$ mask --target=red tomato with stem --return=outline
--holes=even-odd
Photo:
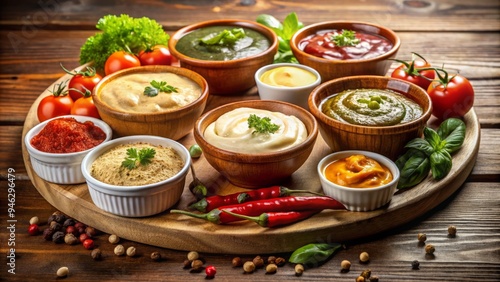
[[[99,118],[100,120],[100,116],[96,107],[93,101],[90,90],[86,90],[86,92],[82,94],[81,93],[82,97],[74,102],[70,112],[73,115],[89,116],[90,117]]]
[[[167,46],[161,45],[156,45],[152,47],[142,51],[139,53],[138,57],[141,63],[141,65],[171,65],[172,63],[172,55],[171,55],[169,50]]]
[[[463,117],[472,108],[474,101],[474,90],[470,82],[464,77],[458,74],[453,75],[450,79],[447,71],[440,69],[436,69],[439,79],[431,83],[427,91],[427,92],[431,99],[432,103],[432,114],[440,120],[445,120],[452,117]],[[444,77],[438,72],[440,71],[444,72]]]
[[[69,115],[74,102],[68,94],[68,90],[66,89],[67,81],[54,85],[53,91],[51,91],[52,95],[46,97],[41,100],[37,108],[37,116],[39,121],[42,122],[51,118],[64,115]]]
[[[73,76],[70,80],[68,84],[69,92],[70,97],[75,101],[83,96],[86,90],[92,91],[95,86],[102,78],[102,76],[96,72],[95,68],[89,66],[84,70],[77,71],[73,72],[69,71],[63,67],[62,63],[61,66],[65,72]]]
[[[408,62],[403,61],[399,60],[395,60],[402,64],[391,73],[391,77],[396,78],[402,79],[409,82],[413,83],[419,86],[425,90],[427,90],[432,81],[435,77],[435,71],[427,61],[427,60],[420,55],[416,53],[412,53],[413,57],[412,61]],[[415,56],[419,58],[421,59],[415,59]]]
[[[109,56],[105,63],[104,71],[106,76],[117,71],[133,67],[136,67],[141,65],[140,61],[137,56],[128,52],[124,51],[116,51]]]

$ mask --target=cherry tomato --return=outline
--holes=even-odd
[[[83,95],[87,90],[92,91],[95,86],[102,78],[102,76],[96,72],[95,68],[91,67],[86,67],[86,69],[82,71],[83,70],[72,72],[67,70],[61,65],[61,66],[65,72],[73,76],[70,80],[68,84],[69,92],[70,97],[75,101],[83,96]]]
[[[431,66],[423,57],[416,53],[413,53],[415,58],[415,55],[421,59],[417,59],[413,58],[412,61],[408,62],[397,60],[396,61],[403,63],[398,67],[391,73],[391,77],[396,78],[402,79],[415,84],[426,90],[429,86],[432,81],[435,77],[435,71],[431,67]]]
[[[449,78],[446,72],[444,77],[437,72],[439,79],[431,83],[427,91],[427,92],[431,99],[432,103],[432,113],[437,119],[444,120],[453,117],[462,117],[472,108],[474,101],[474,91],[470,82],[464,77],[458,74],[456,74]]]
[[[171,65],[172,63],[172,55],[171,55],[169,50],[167,46],[161,45],[156,45],[151,48],[144,50],[139,53],[138,57],[141,63],[141,65]]]
[[[100,116],[91,96],[91,93],[88,89],[79,100],[75,100],[70,112],[73,115],[77,115],[88,116],[96,118],[100,118]]]
[[[104,71],[105,69],[105,75],[108,75],[117,71],[133,67],[141,66],[140,60],[134,55],[125,51],[116,51],[109,56],[105,63]]]
[[[74,102],[68,94],[68,90],[66,89],[67,81],[55,85],[51,95],[46,97],[41,100],[37,108],[37,117],[40,122],[59,116],[71,114],[70,113]]]

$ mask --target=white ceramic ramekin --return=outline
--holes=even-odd
[[[74,115],[66,115],[53,118],[45,121],[35,126],[29,130],[24,139],[25,145],[30,156],[31,164],[36,174],[41,178],[49,182],[60,184],[73,184],[84,183],[85,179],[82,174],[81,169],[81,163],[83,159],[93,148],[84,151],[72,153],[51,153],[43,152],[33,147],[30,141],[35,136],[45,127],[48,122],[55,119],[71,117],[80,122],[90,121],[103,130],[106,135],[106,139],[102,143],[106,142],[112,138],[112,129],[106,123],[99,119],[91,117]]]
[[[400,175],[399,170],[394,162],[382,155],[372,152],[356,150],[350,150],[346,151],[339,151],[326,156],[318,163],[317,170],[323,190],[326,195],[334,198],[344,204],[348,210],[355,211],[368,211],[377,209],[385,205],[390,202],[397,187]],[[324,171],[328,164],[334,161],[348,157],[355,154],[360,154],[375,160],[389,169],[393,176],[393,180],[387,184],[374,188],[354,188],[338,185],[325,178]]]
[[[142,217],[154,215],[164,211],[173,206],[180,198],[184,188],[186,176],[190,168],[191,160],[188,150],[181,144],[173,140],[162,137],[147,135],[135,135],[115,139],[98,146],[83,159],[81,167],[82,172],[86,180],[91,197],[96,206],[105,211],[118,215],[128,217]],[[173,148],[180,156],[184,162],[184,165],[178,173],[172,177],[156,183],[139,186],[124,186],[112,185],[99,181],[90,175],[90,170],[91,166],[95,159],[105,152],[118,145],[123,144],[137,143],[141,142]]]

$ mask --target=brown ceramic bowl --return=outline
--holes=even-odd
[[[398,79],[381,76],[351,76],[332,80],[324,83],[313,90],[310,95],[308,101],[311,112],[318,120],[322,137],[333,151],[354,150],[363,150],[378,153],[394,160],[403,152],[405,144],[414,138],[421,137],[425,126],[431,115],[432,108],[430,99],[425,90],[411,83]],[[399,92],[417,103],[422,107],[423,113],[419,118],[408,122],[390,126],[371,126],[355,125],[340,121],[330,117],[323,113],[320,108],[321,103],[328,97],[334,94],[350,89],[387,89]]]
[[[280,101],[264,100],[250,100],[226,104],[210,111],[201,116],[196,123],[194,131],[194,136],[208,162],[234,185],[247,188],[260,188],[276,184],[292,175],[298,169],[302,166],[309,156],[313,148],[318,132],[317,122],[313,115],[306,110],[298,106],[288,103]],[[290,148],[275,152],[269,153],[258,153],[254,154],[244,153],[237,153],[219,148],[209,143],[204,137],[205,129],[220,116],[225,113],[241,107],[246,107],[258,109],[262,109],[294,116],[301,120],[305,125],[308,133],[307,138],[301,143]]]
[[[97,108],[102,120],[109,124],[116,136],[145,135],[154,135],[177,140],[188,134],[193,129],[195,122],[201,115],[204,111],[209,92],[206,80],[200,75],[190,70],[183,68],[171,66],[161,66],[144,66],[131,68],[120,71],[104,77],[94,89],[92,94],[93,100]],[[126,112],[112,108],[100,99],[102,89],[110,82],[120,77],[126,76],[130,74],[141,73],[173,73],[190,79],[201,87],[201,95],[191,103],[176,109],[147,113]]]
[[[316,69],[321,75],[322,81],[326,81],[337,78],[355,75],[386,75],[392,63],[391,59],[395,58],[401,43],[400,38],[391,30],[385,27],[371,23],[350,21],[333,21],[329,22],[322,22],[307,26],[296,32],[290,41],[291,48],[294,55],[300,63]],[[381,55],[372,58],[364,59],[336,60],[323,58],[304,52],[299,46],[300,41],[310,35],[312,35],[319,31],[332,29],[343,30],[350,30],[382,36],[389,40],[393,45],[392,49]]]
[[[278,40],[276,34],[270,29],[258,23],[252,21],[242,20],[224,19],[222,20],[213,20],[201,22],[184,27],[172,35],[169,41],[169,49],[172,55],[179,59],[180,66],[194,71],[200,74],[207,80],[211,94],[226,95],[230,95],[241,94],[255,85],[254,75],[257,70],[264,65],[271,64],[278,49]],[[194,59],[179,52],[176,48],[177,42],[185,35],[195,30],[210,26],[229,26],[242,27],[254,30],[266,36],[270,42],[270,47],[266,50],[258,54],[244,58],[224,61]]]

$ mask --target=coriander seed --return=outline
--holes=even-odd
[[[348,272],[350,269],[351,265],[350,261],[346,260],[343,260],[341,263],[341,271],[344,272]]]
[[[120,238],[116,235],[113,234],[108,237],[108,241],[112,244],[117,244],[120,240]]]
[[[301,276],[303,274],[304,270],[304,266],[301,264],[296,264],[294,268],[295,272],[296,277],[297,276]]]
[[[61,267],[57,270],[56,275],[59,277],[65,277],[69,274],[69,270],[68,267]]]
[[[362,252],[359,257],[360,262],[364,263],[368,262],[370,258],[369,259],[369,254],[366,252]]]
[[[456,235],[457,230],[455,226],[451,225],[448,228],[448,236],[451,237],[455,237]]]
[[[427,238],[425,233],[419,233],[417,236],[418,241],[423,243],[424,242],[425,242]]]
[[[273,274],[277,272],[277,268],[278,268],[276,264],[272,263],[266,266],[266,273],[271,274]]]
[[[254,263],[251,261],[246,261],[243,265],[243,269],[245,273],[252,273],[254,272],[256,267]]]
[[[136,255],[136,248],[132,246],[131,245],[128,249],[127,247],[126,254],[127,256],[132,257]]]
[[[432,255],[435,251],[435,247],[431,244],[429,244],[425,246],[425,252],[430,255]]]
[[[193,261],[198,259],[199,257],[199,253],[195,251],[191,251],[187,254],[187,258],[189,261]]]
[[[31,218],[29,222],[30,226],[32,224],[39,224],[39,218],[36,216],[35,216]]]
[[[124,255],[125,254],[125,250],[123,245],[119,244],[121,245],[117,245],[114,249],[114,251],[115,255],[120,256]]]
[[[100,249],[98,248],[94,248],[96,249],[92,250],[91,255],[92,259],[96,260],[100,260],[102,256],[102,253]]]

